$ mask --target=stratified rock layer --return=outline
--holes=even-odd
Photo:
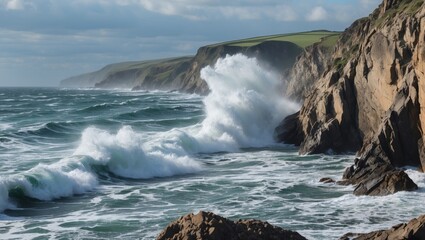
[[[332,64],[331,60],[331,56],[334,45],[328,45],[323,42],[318,42],[304,49],[304,50],[297,58],[293,66],[284,77],[287,82],[286,87],[285,96],[290,99],[299,102],[301,102],[309,92],[311,92],[315,82],[322,76],[327,68]]]
[[[425,150],[424,145],[425,113],[425,74],[425,9],[423,0],[385,0],[369,17],[354,22],[341,36],[335,48],[331,59],[332,65],[325,70],[323,76],[316,82],[314,87],[305,100],[300,112],[285,119],[277,129],[276,136],[282,141],[300,145],[300,153],[304,154],[325,152],[331,149],[335,152],[358,152],[358,158],[353,166],[344,173],[345,183],[357,184],[356,194],[384,195],[403,190],[413,190],[418,187],[406,175],[395,168],[408,165],[425,170]]]
[[[425,239],[425,214],[419,217],[412,220],[407,223],[399,224],[394,226],[390,229],[386,230],[375,231],[370,233],[364,234],[359,234],[349,233],[340,238],[340,240],[347,240],[351,239],[356,240],[367,240],[371,239],[378,240],[385,240],[408,239]]]
[[[282,228],[273,226],[269,223],[256,220],[244,220],[232,221],[210,212],[202,212],[202,211],[197,214],[189,214],[181,217],[177,220],[171,223],[158,235],[157,240],[240,240],[305,240],[305,238],[296,232],[282,229]]]

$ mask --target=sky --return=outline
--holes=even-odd
[[[354,20],[369,15],[382,0],[0,0],[0,86],[58,86],[61,80],[71,76],[97,70],[110,63],[190,55],[194,55],[199,47],[214,43],[257,36],[323,29],[341,31],[348,27]]]

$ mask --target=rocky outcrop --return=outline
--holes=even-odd
[[[304,50],[297,58],[293,66],[287,74],[285,74],[284,79],[288,81],[286,87],[285,96],[289,98],[298,102],[301,102],[312,89],[316,80],[320,78],[324,73],[324,72],[331,64],[331,56],[334,45],[327,45],[322,42],[318,42],[304,49]],[[334,35],[329,38],[335,37]]]
[[[357,185],[355,193],[360,194],[385,195],[401,190],[415,190],[417,186],[398,167],[409,165],[425,170],[424,136],[425,116],[423,109],[425,105],[425,61],[425,9],[423,0],[386,0],[368,17],[354,22],[340,37],[331,58],[332,64],[324,71],[324,75],[315,83],[314,88],[305,100],[300,112],[285,119],[277,129],[276,135],[282,141],[300,145],[300,154],[322,153],[331,149],[335,152],[357,152],[358,157],[353,165],[344,174],[344,182]]]
[[[304,240],[305,238],[296,232],[282,229],[282,228],[273,226],[269,223],[256,220],[244,220],[232,221],[210,212],[202,212],[202,211],[197,214],[189,214],[181,217],[177,220],[171,223],[158,235],[157,240],[210,240],[266,240],[264,239],[273,240]]]
[[[367,240],[371,239],[378,240],[406,239],[425,239],[425,214],[419,217],[412,220],[407,223],[404,223],[393,226],[391,229],[385,230],[375,231],[370,233],[362,234],[349,233],[340,238],[340,240],[347,240],[351,239],[356,240]]]

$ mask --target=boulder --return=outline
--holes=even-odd
[[[349,239],[358,240],[366,240],[370,239],[379,240],[385,240],[408,239],[425,239],[425,214],[419,217],[412,220],[407,223],[399,224],[394,226],[390,229],[386,230],[382,230],[376,231],[369,233],[364,234],[348,233],[341,237],[340,240],[351,240]]]
[[[319,182],[324,183],[333,183],[337,182],[333,179],[328,177],[323,177],[325,178],[321,178],[319,181]]]
[[[210,240],[260,240],[264,239],[275,240],[305,240],[305,238],[296,232],[282,229],[282,228],[274,226],[268,223],[257,220],[244,220],[232,221],[210,212],[205,212],[201,211],[197,214],[188,214],[171,223],[158,235],[157,240]]]

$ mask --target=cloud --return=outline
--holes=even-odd
[[[6,1],[5,8],[8,10],[22,10],[24,9],[24,5],[22,1],[20,0],[8,0],[10,1]]]
[[[297,17],[297,15],[291,6],[287,4],[282,4],[283,1],[272,0],[258,1],[245,1],[203,0],[194,1],[184,0],[175,1],[165,0],[160,1],[154,0],[139,0],[139,4],[146,10],[170,16],[178,16],[193,20],[210,20],[219,19],[224,17],[228,19],[247,20],[270,19],[278,21],[294,21]]]
[[[254,36],[313,30],[317,29],[344,30],[354,19],[366,16],[377,6],[380,0],[318,0],[312,7],[311,0],[173,0],[0,0],[0,85],[28,85],[30,80],[45,85],[56,85],[59,80],[68,76],[97,69],[109,63],[125,61],[151,59],[195,54],[198,47],[210,44]]]
[[[298,15],[296,11],[290,6],[286,5],[280,5],[273,8],[273,9],[265,13],[277,21],[281,21],[286,22],[294,21],[298,19]]]
[[[309,21],[315,22],[316,21],[322,21],[327,19],[328,18],[328,14],[326,10],[326,9],[321,6],[317,6],[310,11],[309,15],[306,16],[306,20]]]

